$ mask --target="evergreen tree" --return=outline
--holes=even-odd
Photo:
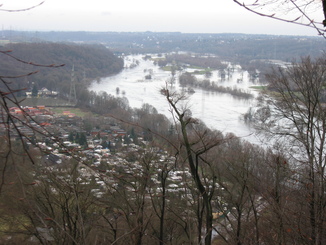
[[[68,138],[68,139],[70,142],[74,142],[74,133],[72,132],[70,132]]]
[[[38,89],[36,85],[34,83],[32,90],[32,97],[37,97],[38,95]]]

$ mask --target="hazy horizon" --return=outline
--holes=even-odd
[[[105,32],[170,32],[193,33],[228,33],[251,34],[310,36],[317,36],[317,32],[311,28],[278,21],[256,15],[247,11],[236,4],[231,0],[204,0],[200,2],[192,0],[187,1],[183,0],[177,1],[167,0],[163,2],[156,2],[148,0],[130,1],[132,0],[123,0],[116,2],[109,1],[104,3],[99,0],[93,0],[91,4],[87,3],[81,3],[75,0],[66,1],[60,0],[46,0],[42,5],[28,11],[12,12],[1,11],[2,18],[0,22],[3,30],[30,31],[82,31]],[[13,10],[22,9],[37,5],[43,1],[39,0],[16,0],[18,1],[1,0],[2,5],[1,9]]]

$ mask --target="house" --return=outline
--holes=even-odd
[[[44,87],[38,91],[38,96],[48,96],[52,95],[52,91],[48,90],[48,89]]]
[[[69,116],[70,115],[70,111],[63,111],[63,113],[62,114],[66,116]]]
[[[99,136],[99,135],[101,131],[97,129],[93,129],[90,133],[92,137],[96,137]]]
[[[23,110],[21,108],[17,107],[11,107],[9,110],[11,114],[13,114],[20,115],[18,114],[22,115],[23,114]]]
[[[122,129],[117,126],[112,126],[111,128],[112,134],[116,137],[120,137],[118,136],[124,137],[127,133],[126,131]]]
[[[39,124],[41,125],[39,126],[44,126],[42,127],[47,126],[51,126],[52,124],[48,122],[43,122]]]
[[[42,115],[42,113],[38,108],[30,107],[25,107],[24,109],[28,114],[32,116],[37,115]]]

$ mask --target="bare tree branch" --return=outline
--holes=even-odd
[[[47,65],[43,64],[39,64],[32,62],[28,62],[12,55],[10,54],[12,51],[13,50],[9,50],[1,51],[0,49],[0,54],[3,54],[9,56],[9,57],[14,59],[15,60],[24,64],[33,65],[31,66],[46,67],[52,67],[56,68],[64,66],[66,64],[58,64],[60,65],[53,64]]]
[[[270,1],[258,0],[251,4],[247,4],[243,2],[236,0],[232,0],[237,4],[247,10],[257,15],[288,23],[314,28],[318,34],[326,38],[325,33],[325,29],[323,28],[326,24],[326,20],[321,21],[316,21],[311,17],[309,11],[306,9],[313,4],[316,6],[315,1],[308,1],[298,2],[294,0],[285,1],[279,0]],[[293,19],[294,18],[287,17],[287,12],[297,12],[297,16]],[[323,9],[323,13],[326,19],[326,0],[322,0]],[[277,5],[277,7],[273,8],[273,13],[268,13],[268,6],[271,7]],[[293,7],[286,7],[280,8],[283,3]],[[281,11],[284,11],[283,17]]]
[[[1,9],[0,7],[0,11],[7,12],[21,12],[30,10],[35,8],[43,4],[45,1],[43,1],[38,4],[31,7],[26,8],[22,9]],[[3,5],[0,5],[1,8]]]

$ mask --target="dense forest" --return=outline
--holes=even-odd
[[[39,71],[32,76],[25,76],[21,78],[15,78],[15,84],[16,88],[26,88],[30,90],[35,85],[39,89],[45,87],[50,90],[60,92],[63,94],[69,92],[72,70],[74,69],[75,82],[79,85],[77,89],[86,88],[89,81],[98,78],[115,74],[122,70],[123,66],[123,60],[117,57],[109,50],[103,46],[99,45],[83,45],[63,43],[12,43],[1,47],[1,50],[6,51],[11,50],[7,54],[18,58],[14,59],[6,55],[2,55],[0,62],[0,73],[3,76],[20,76],[35,71]],[[43,66],[64,65],[56,68],[41,67],[37,64],[41,64]],[[25,63],[20,62],[19,60],[25,61]]]

